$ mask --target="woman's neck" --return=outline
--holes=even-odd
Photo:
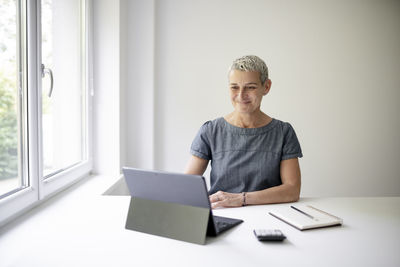
[[[261,111],[258,112],[254,114],[249,114],[239,113],[235,111],[225,116],[224,119],[229,123],[235,126],[243,128],[258,128],[269,124],[272,120],[273,119]]]

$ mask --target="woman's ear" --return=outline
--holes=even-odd
[[[264,91],[263,95],[267,95],[269,93],[272,83],[272,82],[269,78],[265,83],[263,87],[264,87]]]

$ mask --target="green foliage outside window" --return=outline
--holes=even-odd
[[[17,95],[16,83],[17,77],[16,73],[17,71],[17,47],[16,43],[17,37],[17,4],[16,0],[0,0],[0,88],[0,179],[14,178],[18,176],[18,128]]]
[[[10,79],[4,72],[0,70],[0,179],[15,178],[18,174],[18,124],[17,120],[16,93],[16,83],[14,79]]]

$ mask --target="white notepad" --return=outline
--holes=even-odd
[[[309,229],[325,227],[339,225],[343,225],[343,220],[338,217],[321,210],[309,205],[297,205],[295,206],[285,207],[283,208],[272,210],[268,213],[273,216],[283,221],[300,230],[304,230]]]

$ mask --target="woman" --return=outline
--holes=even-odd
[[[210,201],[213,208],[242,206],[252,204],[262,204],[298,201],[300,192],[301,178],[298,157],[302,157],[302,152],[294,130],[290,124],[272,118],[261,111],[260,106],[263,98],[270,91],[271,81],[268,77],[268,69],[264,61],[256,56],[245,56],[234,61],[229,71],[230,98],[234,109],[232,113],[220,118],[205,123],[200,129],[191,146],[191,157],[184,173],[202,175],[211,160],[210,189]]]

